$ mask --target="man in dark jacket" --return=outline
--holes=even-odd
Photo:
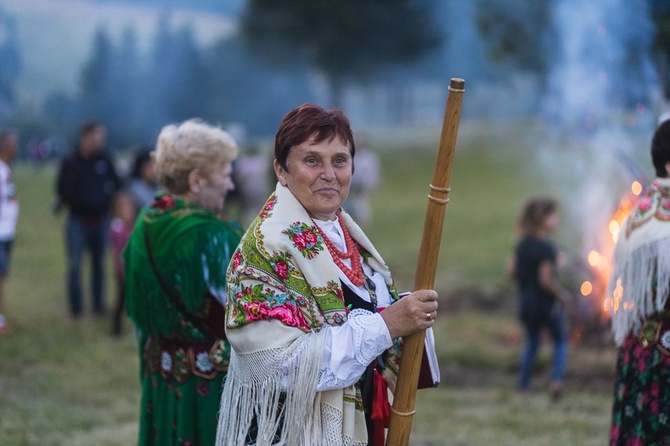
[[[92,265],[92,276],[91,281],[93,300],[93,310],[95,314],[102,315],[106,312],[104,297],[104,261],[107,242],[110,204],[114,195],[121,185],[111,159],[103,153],[106,139],[106,127],[100,122],[91,121],[83,124],[80,130],[78,144],[70,155],[64,159],[60,167],[57,179],[57,193],[61,204],[67,207],[69,211],[66,226],[66,244],[68,264],[67,277],[70,315],[75,319],[82,314],[82,294],[80,273],[85,249],[90,249]]]

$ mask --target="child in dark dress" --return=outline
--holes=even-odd
[[[562,381],[565,369],[568,345],[565,327],[563,306],[569,298],[569,294],[556,280],[557,253],[554,245],[549,237],[558,228],[558,205],[554,199],[546,197],[533,197],[526,202],[519,215],[518,224],[519,237],[513,254],[508,265],[508,274],[517,284],[519,296],[519,314],[525,333],[525,345],[521,355],[518,387],[520,391],[529,391],[534,362],[540,346],[542,328],[548,329],[554,344],[553,367],[550,391],[552,398],[558,399],[562,392]]]

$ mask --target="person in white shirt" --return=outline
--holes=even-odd
[[[351,181],[351,185],[348,198],[343,206],[359,225],[366,227],[372,220],[372,208],[370,204],[370,196],[376,190],[380,183],[381,173],[381,164],[378,156],[368,143],[367,138],[363,137],[357,137],[356,168]]]
[[[4,296],[4,283],[9,271],[9,263],[11,250],[15,236],[19,210],[19,205],[16,196],[16,190],[12,180],[12,175],[10,164],[17,152],[17,137],[12,131],[0,131],[0,336],[8,332],[8,326],[4,314],[5,307]]]

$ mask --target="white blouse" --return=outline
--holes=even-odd
[[[327,332],[326,346],[322,360],[320,375],[317,384],[317,391],[340,389],[354,384],[365,371],[368,365],[378,356],[392,346],[392,340],[388,329],[380,314],[361,309],[357,309],[350,312],[347,320],[342,326],[328,326],[324,328]],[[365,274],[372,279],[376,286],[377,306],[381,309],[391,304],[391,297],[382,276],[362,261],[362,266]],[[330,221],[314,220],[321,230],[339,250],[346,251],[343,232],[338,220]],[[371,301],[369,293],[364,286],[355,286],[341,270],[339,276],[340,280],[359,296],[367,302]],[[342,259],[349,268],[351,264],[350,259]]]

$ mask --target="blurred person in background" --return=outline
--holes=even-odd
[[[118,192],[114,199],[109,233],[114,267],[114,274],[117,287],[116,301],[114,307],[112,317],[112,336],[118,338],[121,334],[122,322],[124,317],[125,303],[124,277],[122,252],[132,231],[136,217],[143,207],[153,202],[155,194],[158,192],[158,188],[153,161],[150,154],[151,148],[142,147],[135,154],[129,174],[123,185],[122,190]]]
[[[133,199],[135,205],[138,212],[143,207],[153,201],[155,195],[158,191],[158,186],[153,161],[150,155],[150,149],[142,148],[135,156],[129,177],[125,186],[126,191]]]
[[[233,174],[241,202],[242,214],[242,223],[247,226],[256,216],[265,202],[270,191],[268,179],[271,171],[271,162],[266,154],[257,146],[249,146],[246,152],[239,158],[235,161]]]
[[[401,352],[401,337],[432,327],[437,313],[437,293],[433,290],[419,290],[400,299],[389,269],[364,232],[341,207],[347,197],[354,168],[355,144],[348,119],[341,110],[327,110],[312,104],[304,104],[285,115],[275,137],[274,170],[279,183],[244,236],[228,267],[228,298],[226,314],[226,333],[233,349],[229,371],[222,396],[217,445],[271,444],[300,445],[383,445],[391,409],[388,393],[394,391]]]
[[[93,311],[97,316],[106,314],[105,295],[105,274],[104,263],[108,240],[109,220],[109,213],[112,200],[121,184],[113,162],[104,151],[106,140],[106,128],[101,122],[89,121],[81,125],[78,142],[71,154],[62,160],[57,176],[56,189],[60,205],[66,206],[68,210],[65,234],[67,257],[67,284],[70,315],[75,319],[81,316],[83,310],[81,276],[81,272],[84,254],[86,250],[90,251],[92,266],[91,288],[93,304]]]
[[[10,254],[16,232],[16,227],[19,214],[19,204],[16,195],[16,189],[12,181],[12,172],[10,166],[17,152],[17,136],[9,130],[0,130],[0,335],[7,333],[9,329],[5,316],[5,281],[9,272]]]
[[[132,231],[137,213],[137,208],[132,196],[127,191],[123,190],[115,195],[112,206],[111,218],[109,232],[109,238],[111,246],[114,274],[117,294],[112,316],[112,337],[119,337],[121,334],[122,322],[124,315],[125,302],[124,275],[122,252],[126,245]]]
[[[547,328],[554,344],[550,393],[553,399],[561,397],[568,350],[568,342],[565,324],[564,306],[570,301],[570,293],[557,282],[557,251],[550,237],[557,229],[559,224],[558,203],[551,197],[532,197],[522,207],[517,224],[518,238],[513,254],[508,262],[507,273],[517,284],[519,297],[519,315],[525,331],[525,342],[520,361],[520,373],[517,386],[521,392],[529,391],[535,360],[540,347],[542,330]]]
[[[134,323],[139,336],[141,393],[139,446],[214,445],[222,384],[227,369],[230,347],[224,338],[224,307],[226,299],[226,268],[242,234],[240,226],[222,218],[226,196],[235,187],[232,178],[232,162],[238,154],[238,146],[227,132],[197,120],[190,120],[177,125],[170,125],[163,128],[158,137],[156,149],[152,154],[158,180],[163,191],[150,206],[145,206],[140,213],[123,255],[127,314]]]
[[[370,204],[370,195],[379,186],[381,169],[379,157],[369,145],[367,138],[362,137],[358,138],[356,158],[356,169],[352,177],[349,195],[344,206],[355,220],[361,225],[369,224],[372,219],[372,210]]]
[[[637,201],[632,211],[622,225],[613,256],[613,272],[610,278],[607,295],[611,300],[612,330],[618,351],[610,441],[610,445],[670,445],[670,121],[665,120],[656,130],[651,143],[651,156],[656,177]]]

